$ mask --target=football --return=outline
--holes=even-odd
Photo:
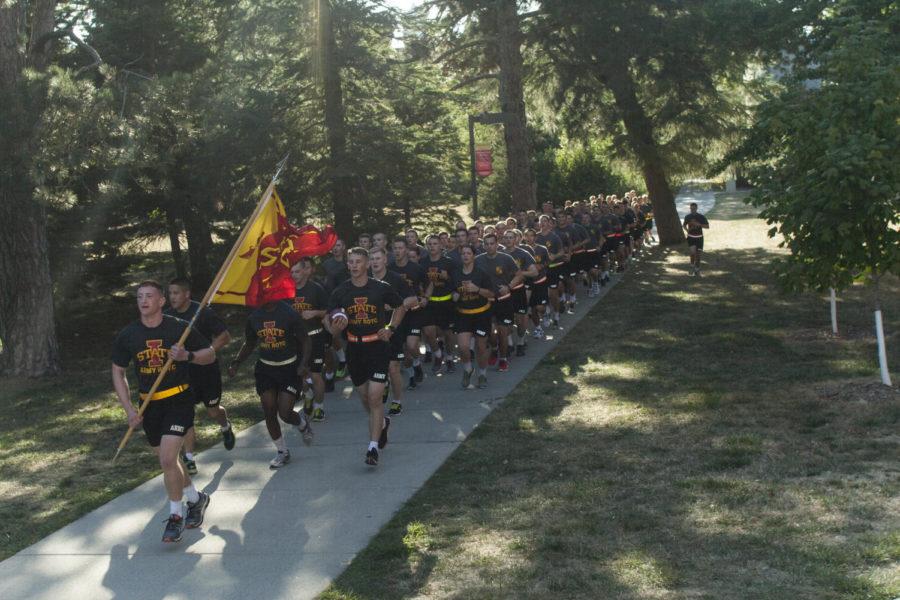
[[[331,313],[329,317],[332,324],[339,324],[341,320],[345,321],[349,320],[346,314],[342,309],[337,309]]]

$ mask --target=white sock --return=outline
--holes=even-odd
[[[486,375],[487,369],[485,368],[479,368],[479,375]]]
[[[170,514],[174,514],[176,515],[183,516],[183,508],[181,500],[177,501],[170,500]]]
[[[442,351],[438,348],[432,352],[434,358],[439,359],[442,357]]]
[[[464,371],[468,373],[472,372],[472,366],[471,362],[463,362],[462,364]]]
[[[194,458],[193,453],[191,452],[185,452],[185,459],[188,460],[193,460]]]
[[[518,345],[524,345],[525,341],[525,334],[519,334],[518,337]]]
[[[346,361],[345,353],[343,349],[339,350],[336,350],[336,355],[338,359],[338,361],[342,363]]]
[[[378,443],[375,441],[370,441],[369,443],[368,450],[377,450],[378,446]]]
[[[420,359],[416,358],[417,359],[413,359],[413,365],[414,367],[418,367],[421,366],[421,362]]]
[[[311,377],[307,377],[306,379],[306,383],[311,386],[313,385],[313,380]]]
[[[577,301],[576,294],[572,294],[571,296],[570,294],[570,300],[572,303],[576,303]]]
[[[193,483],[188,486],[183,488],[183,494],[188,502],[192,503],[196,503],[199,499],[199,494]]]
[[[273,441],[273,442],[278,452],[283,453],[287,450],[285,441],[283,436]]]
[[[334,372],[326,372],[325,375],[325,379],[330,381],[334,379]]]
[[[313,406],[314,406],[314,409],[322,409],[324,406],[322,402],[315,402]]]
[[[226,420],[226,424],[224,426],[220,426],[220,431],[224,432],[230,430],[232,426],[231,422]]]

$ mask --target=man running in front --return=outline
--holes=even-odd
[[[347,355],[350,377],[368,414],[370,439],[365,456],[365,463],[373,467],[378,464],[380,450],[386,446],[390,418],[385,416],[382,398],[389,368],[390,352],[389,341],[395,332],[406,311],[418,304],[418,298],[412,296],[404,299],[389,285],[368,276],[369,259],[368,252],[358,247],[350,250],[348,258],[348,267],[352,278],[339,286],[332,294],[329,304],[329,322],[333,335],[345,334],[347,342]],[[385,306],[389,306],[395,309],[389,322],[385,318]]]
[[[195,488],[180,459],[184,437],[194,426],[194,399],[188,364],[209,365],[215,361],[215,352],[204,337],[192,329],[183,346],[177,344],[189,323],[162,313],[166,300],[163,287],[157,281],[147,280],[137,286],[137,302],[140,318],[123,329],[114,342],[112,354],[112,379],[115,392],[126,414],[129,425],[134,428],[141,425],[151,446],[158,457],[169,501],[169,514],[162,542],[177,542],[181,540],[184,528],[196,528],[202,525],[206,508],[210,500],[209,496]],[[173,359],[141,417],[133,404],[125,369],[133,360],[141,399],[145,400],[169,357]],[[188,510],[185,516],[182,503],[183,496],[187,498]]]

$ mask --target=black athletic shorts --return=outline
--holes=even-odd
[[[309,354],[306,361],[307,367],[311,373],[322,373],[324,366],[324,361],[326,350],[331,345],[331,335],[323,329],[318,333],[308,336],[309,350]]]
[[[424,309],[422,308],[408,311],[403,320],[405,332],[405,336],[411,336],[422,337],[422,329],[425,319]]]
[[[489,309],[483,312],[475,314],[469,314],[457,313],[454,322],[454,330],[457,334],[462,333],[470,333],[478,337],[484,338],[488,336],[491,330],[491,310]]]
[[[548,287],[552,289],[556,289],[563,278],[567,268],[565,263],[562,263],[556,266],[550,266],[548,270]]]
[[[703,250],[704,244],[704,237],[700,236],[696,237],[688,236],[687,241],[689,247],[695,247],[699,250]]]
[[[595,249],[586,251],[583,261],[585,271],[588,271],[600,268],[600,254],[599,250]]]
[[[633,240],[638,240],[642,239],[643,235],[643,229],[640,227],[636,227],[630,232]]]
[[[356,387],[363,385],[368,381],[384,384],[387,380],[391,352],[389,343],[381,341],[369,342],[347,343],[347,358],[348,368],[352,383]]]
[[[654,223],[653,219],[650,219],[645,222],[644,226],[644,230],[647,231],[651,231],[653,227]]]
[[[537,284],[533,284],[531,290],[531,295],[529,299],[529,306],[533,307],[546,305],[548,301],[548,284],[546,278],[543,283]]]
[[[514,321],[515,308],[511,297],[507,299],[495,301],[492,306],[491,312],[496,324],[508,327],[512,325]]]
[[[588,271],[591,267],[589,264],[590,260],[590,252],[586,250],[580,253],[573,256],[573,264],[574,262],[573,270],[577,270],[577,273],[584,273]]]
[[[222,380],[220,367],[218,361],[216,361],[209,365],[202,365],[190,364],[189,369],[191,384],[193,390],[195,403],[202,403],[207,407],[213,407],[218,406],[222,395]]]
[[[526,315],[528,311],[528,300],[525,286],[512,290],[510,300],[513,304],[513,309],[515,313]]]
[[[255,365],[254,372],[256,393],[261,396],[265,391],[273,390],[280,392],[284,391],[298,397],[300,393],[301,388],[299,375],[297,371],[298,364],[296,360],[285,365],[274,366],[266,364],[258,360]]]
[[[435,326],[443,330],[449,330],[455,310],[454,304],[451,299],[444,301],[429,301],[427,305],[422,309],[423,313],[422,327]]]
[[[396,330],[392,335],[388,343],[390,355],[389,358],[390,361],[401,361],[405,360],[406,333],[402,321]]]
[[[194,424],[194,400],[190,390],[173,397],[149,402],[143,416],[142,426],[151,447],[159,447],[162,435],[170,435],[183,437]]]

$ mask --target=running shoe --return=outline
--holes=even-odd
[[[499,362],[498,367],[498,371],[501,372],[507,372],[509,369],[509,364],[507,359],[500,359]]]
[[[401,414],[402,410],[402,404],[396,401],[392,401],[389,408],[389,415],[397,415]]]
[[[525,356],[526,352],[525,351],[525,346],[523,345],[517,345],[516,347],[516,351],[515,356],[520,357]]]
[[[424,378],[424,371],[420,365],[414,365],[414,374],[415,382],[419,383],[423,382]]]
[[[301,424],[297,428],[301,435],[304,445],[309,446],[312,444],[314,436],[310,421],[303,415],[301,415]]]
[[[324,391],[327,392],[333,392],[335,389],[335,383],[334,378],[329,379],[325,377],[325,384]]]
[[[323,408],[314,408],[312,418],[313,422],[319,422],[324,421],[325,413]]]
[[[181,515],[171,514],[167,520],[162,541],[166,543],[172,543],[181,541],[183,531],[185,527],[185,523],[184,519]]]
[[[205,511],[210,502],[210,496],[200,490],[198,501],[195,503],[187,502],[187,515],[185,519],[185,527],[189,529],[200,527],[204,520]]]
[[[478,377],[477,384],[477,388],[482,389],[486,388],[487,386],[487,379],[486,375],[481,375],[481,373]]]
[[[335,373],[335,379],[343,379],[347,374],[347,366],[346,361],[339,363],[338,367]]]
[[[441,372],[442,364],[442,358],[437,357],[433,357],[432,374],[436,376]]]
[[[378,448],[383,449],[387,445],[388,441],[388,432],[391,422],[390,417],[386,416],[384,419],[384,425],[378,441]]]
[[[408,392],[409,391],[415,390],[417,386],[416,382],[416,378],[414,376],[409,378],[409,382],[407,388]]]
[[[473,371],[467,371],[463,370],[462,387],[464,389],[469,389],[472,387],[471,380]]]
[[[226,450],[231,450],[234,448],[236,440],[231,423],[227,421],[227,429],[222,431],[223,441],[224,446]]]
[[[533,331],[532,333],[532,337],[536,339],[542,339],[544,336],[544,331],[542,327],[540,326],[536,326]]]
[[[189,459],[185,456],[182,456],[188,474],[192,475],[196,475],[198,473],[198,469],[195,460]]]
[[[365,463],[370,466],[377,466],[379,457],[376,449],[372,448],[367,451],[365,458]]]
[[[269,465],[270,469],[278,469],[289,463],[291,459],[290,451],[286,449],[284,452],[279,451],[274,458],[270,461]]]

